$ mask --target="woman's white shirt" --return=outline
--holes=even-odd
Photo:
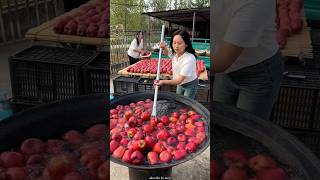
[[[186,52],[178,58],[177,55],[174,55],[172,59],[172,65],[173,79],[176,79],[178,75],[185,76],[185,78],[181,84],[180,85],[190,82],[196,79],[197,78],[196,67],[196,59],[194,55],[190,53]]]
[[[217,52],[223,41],[245,48],[244,50],[234,63],[224,72],[227,73],[257,64],[273,56],[279,49],[275,36],[276,26],[275,27],[276,7],[276,0],[216,0],[213,12],[213,21],[215,24],[213,27],[213,46]]]
[[[140,58],[140,53],[138,52],[132,51],[135,49],[142,50],[143,48],[143,38],[139,44],[139,45],[138,47],[137,40],[138,39],[134,38],[131,43],[128,51],[128,55],[132,57],[138,59],[136,58]]]

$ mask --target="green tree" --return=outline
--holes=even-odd
[[[190,0],[191,9],[192,8],[202,8],[210,6],[209,5],[209,0]]]
[[[151,9],[153,11],[164,11],[170,9],[170,3],[167,2],[167,0],[148,0],[148,5],[149,9]]]
[[[124,25],[126,30],[146,29],[147,25],[145,16],[141,14],[147,9],[144,0],[139,0],[138,2],[135,0],[111,0],[110,3],[111,3],[110,10],[111,14],[110,15],[110,21],[111,25],[123,24]]]
[[[188,8],[188,0],[179,0],[179,9],[184,9]]]

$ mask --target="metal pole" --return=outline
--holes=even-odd
[[[156,86],[155,89],[154,99],[152,112],[151,116],[154,117],[156,117],[157,101],[159,86]],[[160,66],[161,62],[162,48],[160,48],[159,51],[159,56],[157,69],[157,73],[156,80],[159,81],[160,77]],[[161,42],[163,42],[164,37],[165,25],[162,25],[161,38]]]
[[[152,46],[150,44],[150,38],[151,40],[150,35],[150,22],[151,20],[149,15],[148,18],[148,47]]]
[[[195,24],[196,18],[195,20],[196,16],[196,12],[194,10],[193,15],[193,22],[192,35],[192,43],[193,41],[195,29]]]
[[[0,21],[1,33],[3,41],[3,43],[6,43],[7,39],[6,38],[5,28],[4,24],[4,20],[2,12],[2,5],[0,0]]]
[[[14,0],[15,12],[16,27],[17,27],[18,38],[21,38],[22,37],[22,33],[20,23],[19,10],[17,0]]]
[[[124,32],[128,31],[127,30],[126,24],[127,16],[127,6],[126,9],[125,17],[124,28]]]

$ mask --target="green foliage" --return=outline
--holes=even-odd
[[[147,28],[147,24],[146,17],[142,14],[145,10],[146,8],[144,0],[138,0],[140,1],[132,0],[111,0],[110,3],[111,3],[110,10],[110,24],[112,25],[123,24],[125,27],[125,29],[145,29]]]
[[[190,3],[191,7],[194,8],[199,8],[208,7],[209,5],[209,0],[191,0]]]

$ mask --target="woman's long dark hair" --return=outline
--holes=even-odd
[[[138,31],[136,34],[136,39],[138,47],[140,43],[140,42],[138,38],[138,37],[141,32],[143,36],[143,31]]]
[[[179,35],[181,36],[187,46],[185,50],[187,52],[193,54],[197,59],[196,53],[195,55],[195,51],[192,46],[191,42],[190,37],[187,31],[183,30],[178,30],[176,31],[172,34],[171,39],[170,46],[173,51],[173,40],[174,36]]]

